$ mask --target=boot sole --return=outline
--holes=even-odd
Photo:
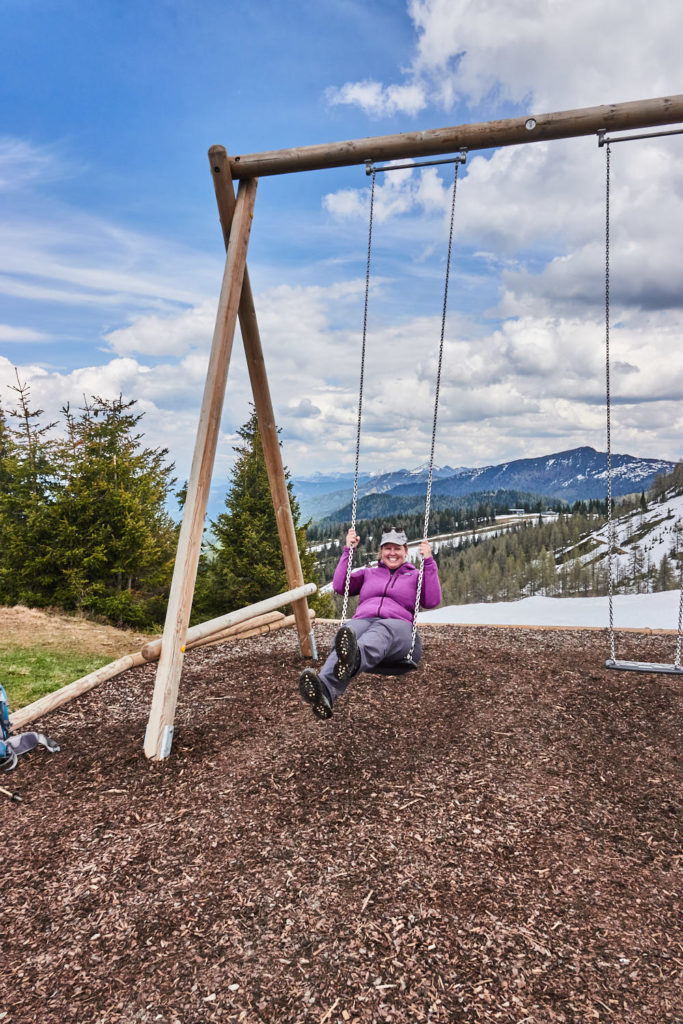
[[[316,717],[322,720],[328,720],[332,715],[332,709],[326,701],[322,687],[324,686],[315,672],[311,669],[307,669],[300,675],[299,686],[300,694],[302,698],[308,705],[312,707],[313,713]]]
[[[333,670],[334,675],[337,680],[343,683],[347,682],[352,677],[358,651],[358,643],[354,632],[348,627],[341,627],[335,638],[335,651],[338,660]]]

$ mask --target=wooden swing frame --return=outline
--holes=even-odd
[[[186,640],[236,322],[238,316],[289,587],[292,591],[304,585],[255,309],[246,263],[258,177],[362,164],[368,161],[390,161],[593,135],[601,131],[625,131],[683,122],[683,94],[673,96],[429,130],[230,157],[223,146],[213,146],[208,154],[226,251],[226,261],[172,582],[170,592],[152,703],[143,749],[149,759],[162,760],[170,755],[175,713]],[[292,602],[302,657],[311,658],[315,651],[306,596]],[[235,198],[234,182],[240,182]]]

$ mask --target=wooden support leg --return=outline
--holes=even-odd
[[[284,471],[255,308],[247,268],[245,270],[239,307],[239,320],[258,420],[260,434],[289,588],[294,589],[302,586],[304,582]],[[231,225],[235,208],[234,190],[226,149],[217,145],[208,152],[220,218],[226,246],[231,235]],[[293,603],[301,653],[305,658],[317,657],[306,597]]]
[[[257,182],[253,178],[244,190],[240,184],[230,237],[195,447],[162,640],[162,648],[144,746],[146,757],[159,760],[167,757],[170,752],[178,690],[183,661],[183,650],[188,626],[219,430],[229,364],[245,267]]]

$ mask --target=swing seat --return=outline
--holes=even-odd
[[[677,674],[683,674],[683,667],[674,664],[658,663],[650,663],[633,661],[608,659],[605,663],[607,668],[619,670],[656,673]]]
[[[390,661],[386,660],[366,671],[370,674],[377,674],[387,676],[401,676],[417,669],[418,665],[413,659],[406,657],[396,661]]]

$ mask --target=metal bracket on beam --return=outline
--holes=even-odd
[[[463,148],[458,156],[443,159],[427,161],[413,162],[408,162],[397,164],[375,165],[371,159],[365,160],[366,175],[370,175],[376,173],[396,170],[401,169],[410,169],[445,164],[452,164],[456,163],[465,164],[467,157],[467,150]]]
[[[311,654],[312,660],[318,661],[319,659],[317,648],[315,635],[313,630],[311,630],[308,635],[311,647]],[[302,649],[301,641],[299,638],[299,653],[302,658],[306,657]]]
[[[653,133],[643,133],[621,136],[607,137],[605,128],[597,131],[599,148],[609,143],[610,144],[628,141],[634,141],[642,139],[646,139],[683,134],[683,129],[676,129]]]

